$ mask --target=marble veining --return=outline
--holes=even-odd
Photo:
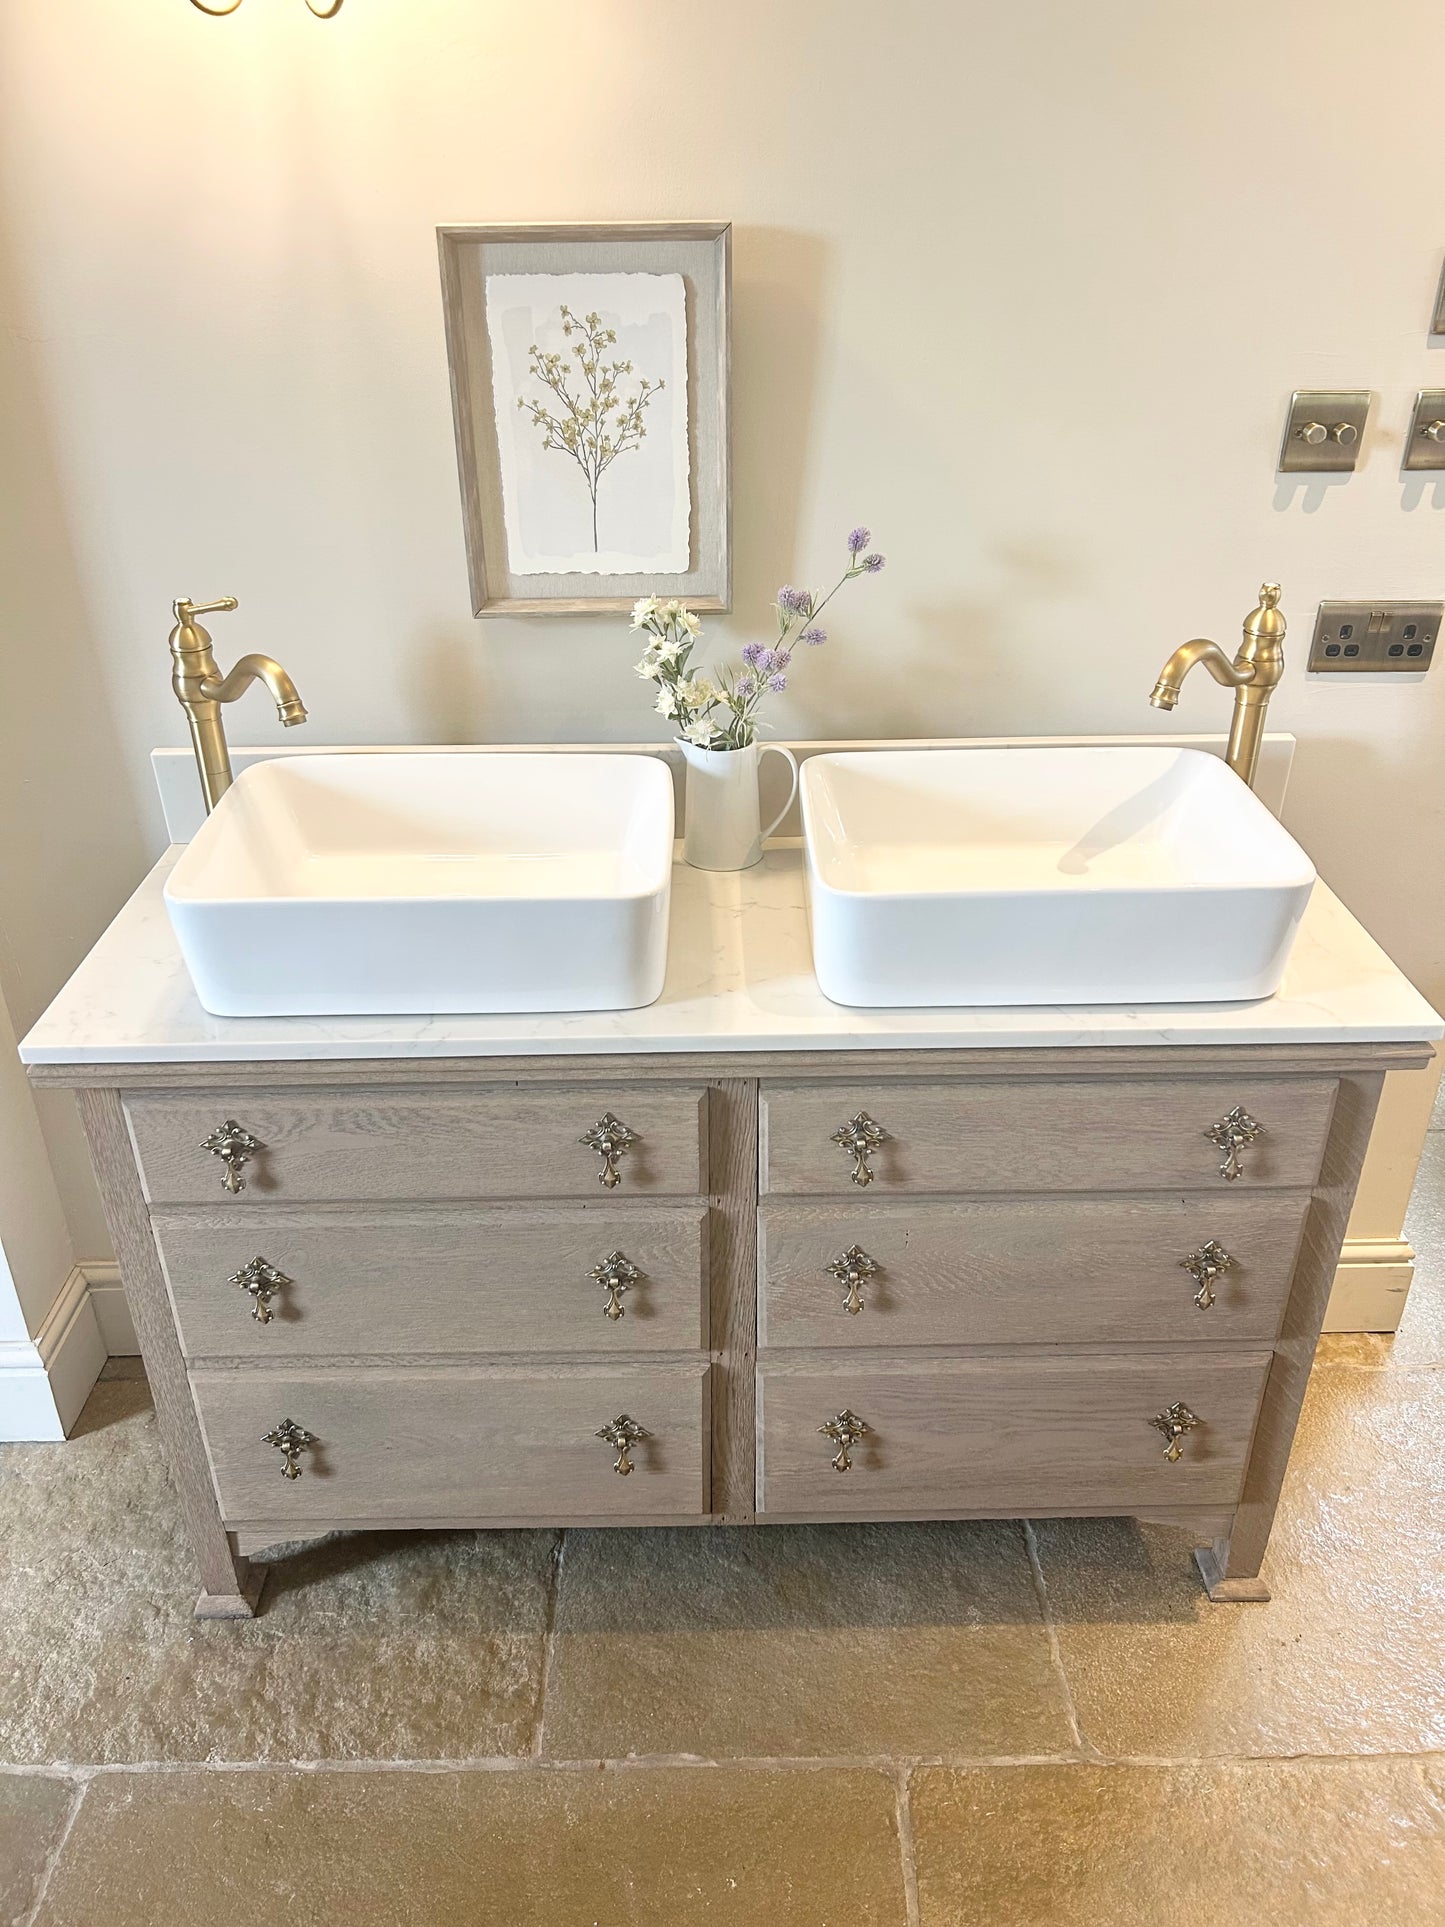
[[[812,972],[800,845],[784,840],[769,848],[761,864],[744,873],[705,873],[676,863],[667,976],[658,1002],[634,1011],[506,1016],[221,1019],[206,1014],[196,997],[165,912],[161,887],[180,850],[173,847],[150,873],[20,1047],[27,1063],[201,1062],[792,1050],[937,1049],[1415,1041],[1445,1035],[1445,1023],[1323,883],[1317,883],[1280,989],[1274,997],[1246,1004],[868,1010],[844,1008],[823,997]]]

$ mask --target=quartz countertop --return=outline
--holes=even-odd
[[[743,873],[709,873],[675,865],[668,968],[662,996],[649,1007],[620,1012],[478,1016],[217,1019],[198,1002],[163,905],[162,886],[181,849],[173,847],[152,870],[21,1045],[21,1059],[35,1065],[661,1053],[1269,1044],[1420,1041],[1441,1037],[1445,1023],[1323,883],[1317,883],[1278,994],[1252,1003],[1129,1006],[854,1009],[826,1000],[813,977],[799,843],[771,844],[761,864]]]

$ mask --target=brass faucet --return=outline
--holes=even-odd
[[[234,780],[220,708],[241,696],[254,680],[263,681],[275,701],[280,722],[289,727],[306,722],[308,714],[288,673],[272,658],[263,654],[246,654],[223,678],[215,660],[210,633],[194,619],[201,614],[236,610],[237,598],[227,596],[199,606],[184,598],[172,603],[177,623],[169,638],[173,664],[172,687],[187,716],[208,814]]]
[[[1253,786],[1269,701],[1284,672],[1283,641],[1287,625],[1278,607],[1281,590],[1276,582],[1261,585],[1259,603],[1244,622],[1242,645],[1232,662],[1217,643],[1203,638],[1188,641],[1176,649],[1165,664],[1149,700],[1153,707],[1167,711],[1175,709],[1186,675],[1201,663],[1218,683],[1235,691],[1234,707],[1225,760],[1246,783]]]

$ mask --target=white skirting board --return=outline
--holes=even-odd
[[[62,1441],[77,1418],[108,1356],[86,1272],[78,1267],[70,1273],[50,1311],[33,1340],[0,1344],[0,1443]],[[135,1349],[134,1332],[130,1330],[130,1345]]]

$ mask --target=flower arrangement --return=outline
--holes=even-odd
[[[682,741],[713,750],[740,750],[755,743],[761,707],[768,696],[784,693],[795,648],[800,644],[814,649],[828,640],[817,619],[845,582],[881,571],[885,556],[869,550],[872,535],[866,527],[857,527],[847,537],[848,564],[837,583],[821,599],[805,589],[780,587],[774,604],[778,636],[771,646],[751,642],[743,648],[741,669],[722,668],[714,678],[691,671],[691,659],[701,633],[701,620],[678,599],[641,598],[634,606],[631,628],[648,633],[644,654],[635,667],[639,677],[659,685],[656,711],[673,722]]]

